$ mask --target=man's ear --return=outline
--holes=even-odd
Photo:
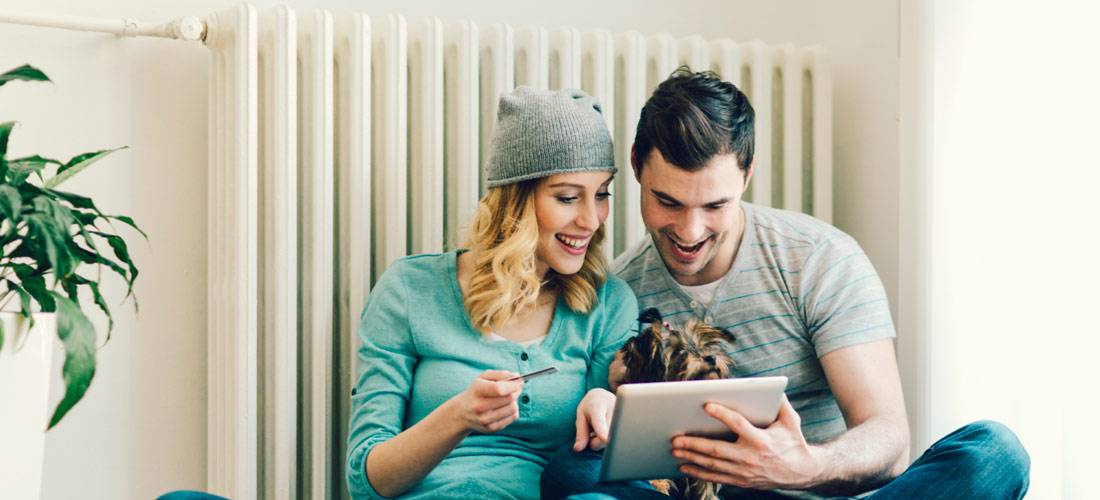
[[[636,181],[640,183],[640,171],[638,158],[637,158],[635,145],[632,144],[631,148],[630,157],[630,161],[634,175]]]
[[[743,185],[742,196],[746,190],[747,191],[751,179],[754,172],[755,166],[755,156],[754,156],[747,170],[744,175],[744,183]]]

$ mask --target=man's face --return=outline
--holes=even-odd
[[[734,255],[741,236],[743,222],[740,202],[752,172],[751,166],[747,176],[742,172],[735,154],[717,155],[704,167],[694,172],[689,172],[667,162],[658,149],[653,149],[647,158],[635,158],[644,163],[639,180],[641,185],[641,205],[643,221],[671,275],[682,285],[698,285],[712,282],[724,276],[732,265]]]

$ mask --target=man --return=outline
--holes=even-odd
[[[612,269],[634,289],[641,310],[655,306],[675,329],[691,316],[727,330],[734,336],[735,377],[784,375],[790,379],[778,418],[766,429],[755,428],[731,408],[710,404],[704,410],[740,437],[735,442],[684,436],[673,439],[673,454],[684,462],[681,472],[699,479],[721,483],[723,497],[810,496],[854,495],[878,488],[871,498],[1021,498],[1028,488],[1029,457],[1011,431],[994,421],[971,424],[940,440],[908,468],[909,432],[893,345],[894,330],[884,289],[869,260],[852,237],[811,216],[741,202],[753,173],[753,110],[743,93],[711,72],[695,73],[682,67],[658,87],[642,110],[630,159],[641,188],[641,211],[650,238],[620,256]],[[542,478],[545,497],[591,491],[620,496],[648,496],[644,483],[596,485],[598,463],[591,452],[553,461]],[[606,439],[603,422],[579,417],[576,450],[600,447]],[[587,437],[589,420],[597,435],[591,442]],[[614,398],[609,394],[590,394],[591,399]]]

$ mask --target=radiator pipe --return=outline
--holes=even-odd
[[[20,14],[0,12],[0,22],[5,23],[37,26],[81,31],[100,32],[130,37],[140,36],[166,38],[188,41],[204,41],[207,33],[207,24],[195,16],[184,17],[162,24],[143,23],[129,18],[116,20],[64,15]]]

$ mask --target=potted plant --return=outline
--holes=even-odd
[[[99,289],[104,269],[121,277],[127,288],[125,300],[132,297],[133,285],[138,273],[124,239],[116,233],[114,222],[123,223],[145,236],[130,217],[103,214],[88,197],[59,190],[58,186],[97,161],[122,148],[80,154],[64,162],[37,155],[9,158],[8,144],[16,122],[4,122],[0,124],[0,312],[0,356],[0,404],[2,408],[0,482],[8,492],[22,499],[23,494],[10,490],[12,480],[30,482],[25,497],[37,498],[40,485],[42,450],[44,440],[43,421],[31,421],[32,429],[12,428],[28,419],[17,417],[21,410],[44,416],[49,394],[28,393],[27,387],[43,393],[49,381],[33,381],[34,374],[13,372],[24,365],[36,367],[30,370],[48,376],[54,334],[63,346],[65,354],[61,373],[65,386],[63,397],[53,411],[45,430],[53,428],[86,393],[95,373],[96,331],[80,306],[90,301],[108,318],[107,340],[114,325],[110,307]],[[50,81],[41,71],[27,64],[0,75],[0,86],[15,81]],[[34,348],[46,341],[46,349]]]

